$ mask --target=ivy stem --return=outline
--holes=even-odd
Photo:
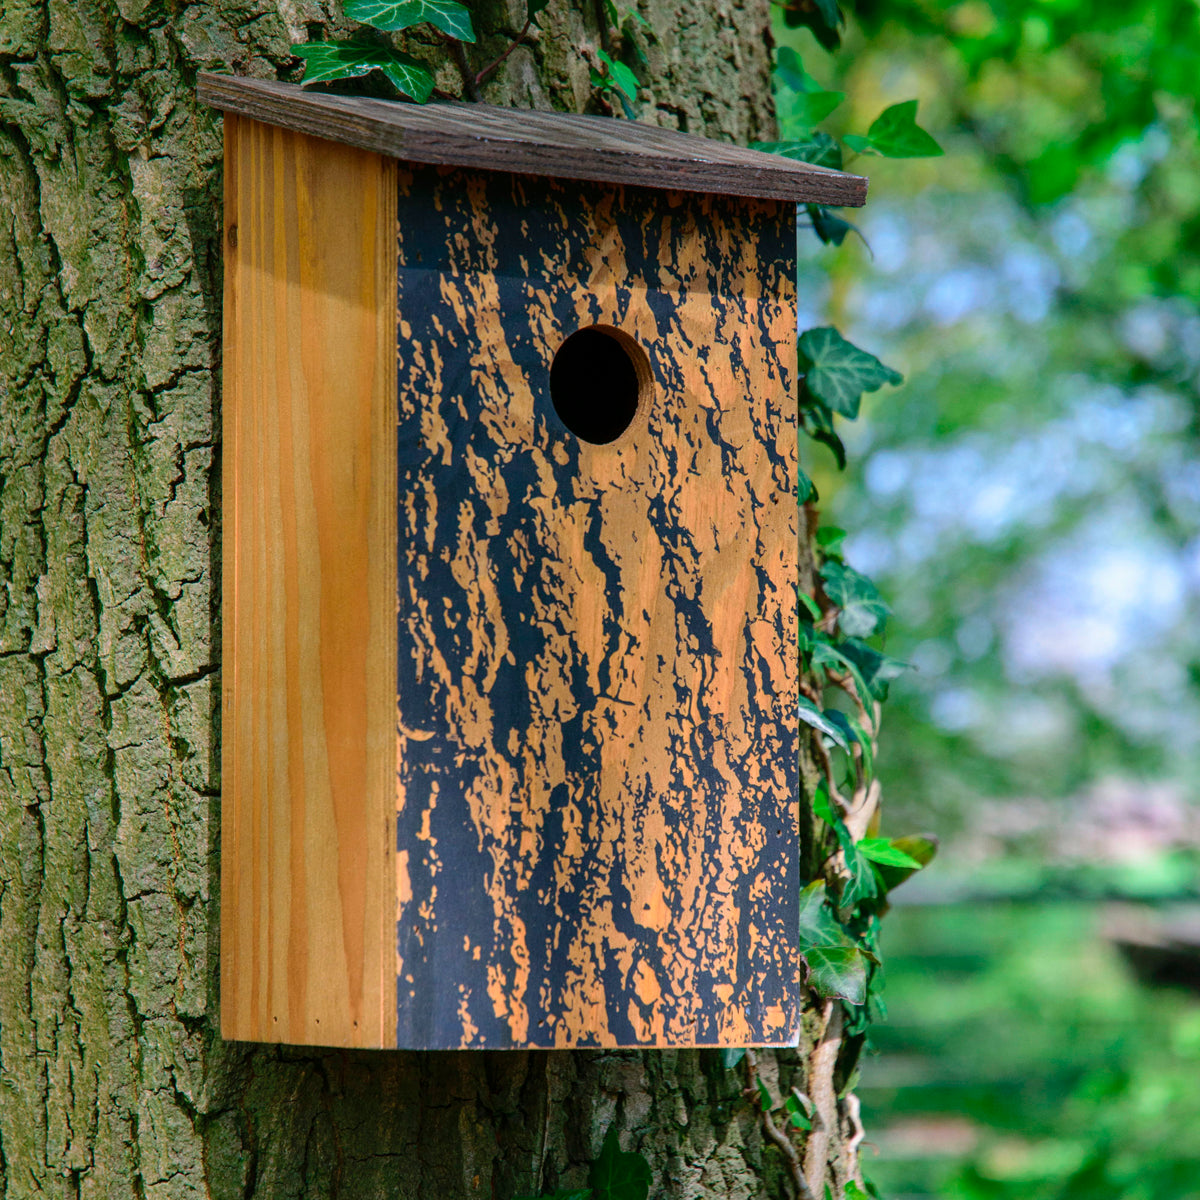
[[[842,1039],[842,1011],[838,1001],[831,999],[826,1002],[821,1036],[809,1059],[809,1091],[814,1107],[814,1120],[806,1148],[805,1173],[810,1194],[823,1191],[828,1169],[827,1158],[831,1140],[836,1130],[838,1116],[837,1099],[834,1089],[833,1078]]]
[[[446,36],[445,40],[449,46],[452,56],[463,82],[465,92],[472,102],[480,102],[480,92],[476,76],[470,65],[463,43],[458,39]]]
[[[482,84],[494,71],[498,69],[514,50],[524,42],[532,23],[533,18],[529,17],[515,40],[513,40],[505,51],[491,63],[482,69],[475,77],[476,86]]]
[[[753,1049],[746,1049],[748,1086],[744,1093],[750,1101],[758,1106],[764,1132],[779,1147],[787,1162],[798,1200],[814,1200],[813,1194],[805,1178],[797,1151],[787,1134],[780,1130],[763,1104],[758,1085],[757,1055]]]

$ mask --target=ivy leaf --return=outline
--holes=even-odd
[[[808,204],[806,209],[814,232],[822,243],[841,246],[849,232],[856,232],[861,239],[862,234],[856,225],[835,214],[831,208],[822,205]]]
[[[734,1068],[742,1061],[746,1053],[746,1048],[727,1048],[720,1051],[722,1064],[724,1068],[728,1070]]]
[[[849,1179],[846,1183],[844,1193],[847,1200],[872,1200],[867,1192],[863,1191],[853,1179]]]
[[[843,657],[857,668],[858,673],[873,699],[883,701],[887,699],[890,682],[912,669],[910,665],[896,658],[880,653],[857,638],[851,636],[839,644],[837,648]]]
[[[821,783],[817,786],[813,801],[813,811],[816,816],[831,826],[835,826],[840,820],[833,811],[829,794],[825,784]]]
[[[842,545],[847,535],[846,530],[839,527],[830,525],[821,527],[816,531],[815,542],[826,558],[840,558],[842,553]]]
[[[801,1101],[793,1094],[786,1097],[785,1107],[792,1125],[799,1130],[812,1130],[812,1122]]]
[[[761,1078],[757,1078],[757,1086],[759,1094],[760,1104],[764,1112],[770,1113],[774,1106],[774,1102],[769,1090]]]
[[[612,84],[630,100],[637,100],[638,81],[633,71],[625,64],[612,58],[607,52],[600,50],[598,56],[605,66]]]
[[[849,751],[849,746],[842,728],[824,712],[804,696],[800,696],[798,703],[800,720],[830,737],[839,746],[844,750]]]
[[[647,1200],[651,1179],[650,1167],[641,1154],[620,1152],[616,1126],[611,1126],[608,1131],[600,1155],[592,1165],[589,1175],[589,1182],[594,1194],[594,1200]]]
[[[419,103],[427,101],[433,90],[434,77],[424,64],[390,47],[372,45],[352,40],[293,44],[292,52],[305,60],[306,67],[303,85],[361,76],[379,69],[397,89]]]
[[[800,367],[805,374],[805,386],[812,395],[831,410],[851,419],[857,418],[863,392],[875,391],[885,384],[899,385],[904,377],[885,365],[876,357],[849,342],[834,327],[819,327],[805,331],[799,338]]]
[[[813,947],[803,952],[803,957],[808,969],[808,983],[824,998],[839,998],[853,1005],[863,1005],[867,995],[867,961],[862,951],[855,947]]]
[[[831,670],[849,673],[854,681],[855,687],[861,701],[866,705],[871,694],[867,684],[858,669],[857,665],[845,656],[840,645],[831,642],[822,633],[812,646],[811,659],[813,665],[822,668],[827,672]],[[860,737],[856,732],[855,737],[864,747],[864,752],[869,752],[869,741],[864,734]]]
[[[892,158],[940,157],[944,152],[936,140],[916,123],[918,101],[914,99],[890,106],[872,124],[867,135],[847,135],[844,140],[851,148],[863,153],[873,153]]]
[[[871,861],[879,864],[918,870],[924,865],[888,838],[865,838],[857,843],[858,852]]]
[[[838,921],[828,901],[824,882],[819,880],[808,885],[801,893],[799,913],[799,943],[802,951],[812,947],[846,947],[854,945]]]
[[[837,830],[848,872],[850,877],[843,881],[838,900],[839,908],[844,911],[852,909],[865,901],[873,900],[880,892],[880,882],[875,869],[867,859],[859,854],[843,824]]]
[[[788,158],[838,170],[842,169],[843,159],[840,147],[832,136],[822,131],[812,131],[805,137],[786,141],[758,142],[751,143],[751,148],[780,155]]]
[[[881,632],[891,611],[870,579],[843,563],[828,559],[823,565],[820,572],[827,596],[840,610],[837,620],[839,628],[847,637],[858,638]]]
[[[777,48],[774,76],[786,87],[795,92],[820,91],[820,85],[807,72],[799,55],[791,46],[781,46]]]
[[[814,502],[818,499],[817,490],[807,474],[798,468],[798,481],[797,494],[799,503],[803,504],[811,500]]]
[[[591,1188],[558,1188],[554,1193],[540,1197],[518,1197],[517,1200],[592,1200],[593,1192]]]
[[[838,28],[842,22],[842,15],[836,4],[836,0],[816,0],[812,3],[796,2],[785,2],[783,6],[783,15],[788,28],[809,28],[820,45],[827,50],[835,50],[840,44],[840,35]]]
[[[878,865],[877,870],[885,890],[889,892],[907,880],[918,870],[929,864],[937,854],[938,840],[932,835],[908,835],[903,837],[892,839],[891,844],[918,864],[917,868],[907,867],[897,867],[885,864]]]
[[[787,116],[799,127],[810,130],[828,117],[845,99],[845,93],[824,90],[798,92],[791,97],[786,106]]]
[[[462,42],[473,42],[477,39],[472,26],[470,10],[455,0],[344,0],[343,6],[346,17],[384,31],[399,31],[424,23],[429,23],[447,35]]]

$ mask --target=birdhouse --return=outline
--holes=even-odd
[[[284,84],[205,75],[199,96],[225,113],[221,1010],[225,1038],[338,1046],[444,1048],[791,1045],[800,1023],[795,218],[797,203],[862,204],[866,180],[772,155],[624,121],[458,104],[420,106],[312,93]]]

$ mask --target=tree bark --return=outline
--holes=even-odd
[[[610,1124],[652,1164],[654,1197],[795,1196],[788,1159],[765,1134],[740,1072],[725,1070],[716,1052],[352,1053],[223,1043],[217,1034],[219,587],[220,121],[193,99],[198,69],[295,78],[289,44],[343,27],[325,0],[4,0],[0,21],[0,964],[0,1198],[406,1198],[513,1197],[583,1183]],[[768,0],[643,0],[646,79],[641,119],[743,143],[772,133]],[[591,0],[576,8],[555,0],[535,41],[517,48],[485,85],[484,99],[499,104],[595,110],[587,67],[607,38]],[[522,0],[483,10],[478,66],[498,55],[525,21]],[[807,1045],[757,1062],[777,1097],[806,1082]],[[843,1133],[832,1130],[828,1158],[844,1181]],[[805,1034],[815,1044],[825,1029],[814,1007]],[[438,83],[456,90],[459,74],[448,64]]]

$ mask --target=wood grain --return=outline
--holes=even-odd
[[[221,1028],[225,1038],[350,1046],[394,1045],[394,869],[395,455],[395,164],[370,153],[232,116],[226,120],[224,437]]]
[[[480,104],[410,104],[319,93],[286,83],[201,73],[197,92],[202,101],[223,110],[414,163],[438,164],[657,188],[841,206],[861,206],[866,200],[866,178],[692,135],[633,122],[593,116],[498,108]]]
[[[399,243],[398,947],[398,1045],[420,1047],[788,1045],[798,1036],[797,566],[794,210],[786,204],[422,167],[400,170]],[[645,352],[652,396],[623,435],[605,446],[582,443],[559,421],[548,391],[553,354],[574,331],[596,324],[623,330]]]

